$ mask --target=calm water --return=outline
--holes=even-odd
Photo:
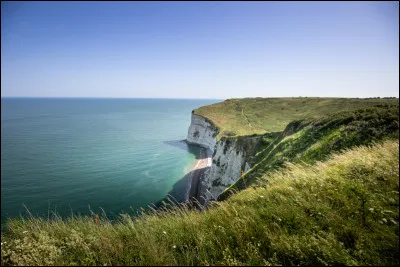
[[[186,144],[177,141],[185,138],[190,124],[191,110],[197,107],[218,102],[220,100],[176,100],[154,99],[23,99],[1,98],[1,213],[2,225],[5,217],[13,217],[26,214],[23,204],[35,215],[47,216],[49,210],[54,211],[64,216],[74,213],[88,214],[90,206],[93,211],[99,212],[101,206],[111,218],[122,212],[129,212],[143,206],[162,200],[177,185],[179,180],[188,172],[195,161],[195,153],[190,153]]]

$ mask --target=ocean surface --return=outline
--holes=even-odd
[[[124,212],[134,214],[137,209],[162,200],[172,191],[180,191],[179,182],[195,163],[196,149],[180,141],[185,139],[190,124],[191,112],[194,108],[222,101],[220,100],[136,99],[125,99],[1,98],[1,221],[3,226],[5,219],[28,215],[24,206],[34,215],[46,217],[53,212],[65,217],[74,214],[89,214],[89,207],[93,212],[101,213],[101,207],[109,217],[113,218]]]

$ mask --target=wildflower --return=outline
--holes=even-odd
[[[163,231],[163,234],[166,234],[166,231]]]
[[[261,194],[260,198],[264,198],[263,194],[262,196]]]
[[[29,231],[23,231],[22,233],[24,234],[28,232]]]
[[[176,247],[176,245],[173,245],[174,250]]]

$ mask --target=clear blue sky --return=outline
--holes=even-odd
[[[318,96],[351,97],[399,96],[399,4],[394,2],[171,2],[1,2],[1,96],[62,97],[130,97],[171,98],[205,98]]]

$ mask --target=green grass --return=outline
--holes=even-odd
[[[348,111],[368,106],[380,104],[399,104],[399,98],[369,98],[365,99],[353,98],[318,98],[301,97],[297,98],[254,98],[230,99],[212,105],[204,106],[194,110],[194,113],[205,117],[214,123],[219,129],[218,140],[223,136],[239,136],[255,134],[264,134],[268,132],[279,132],[284,130],[288,123],[295,120],[306,119],[316,119],[340,111]]]
[[[253,159],[251,163],[253,167],[249,171],[244,174],[243,179],[239,179],[219,196],[220,200],[226,199],[232,190],[240,190],[256,182],[257,178],[271,170],[274,170],[284,166],[285,162],[303,162],[311,164],[318,160],[323,160],[333,152],[359,145],[363,145],[386,139],[399,139],[399,106],[385,104],[361,108],[356,110],[339,112],[322,118],[311,120],[300,120],[289,123],[285,130],[281,132],[271,133],[264,134],[261,144],[258,145],[258,152]]]
[[[171,211],[159,211],[136,218],[125,215],[115,224],[102,217],[97,225],[91,217],[72,217],[64,221],[55,216],[49,220],[37,218],[11,220],[7,224],[7,231],[2,233],[1,260],[2,265],[208,265],[399,265],[399,148],[398,141],[390,140],[370,147],[358,147],[340,154],[333,155],[325,161],[313,164],[290,164],[279,171],[272,171],[261,177],[259,187],[245,189],[222,202],[214,203],[210,209],[201,213],[177,207]]]

